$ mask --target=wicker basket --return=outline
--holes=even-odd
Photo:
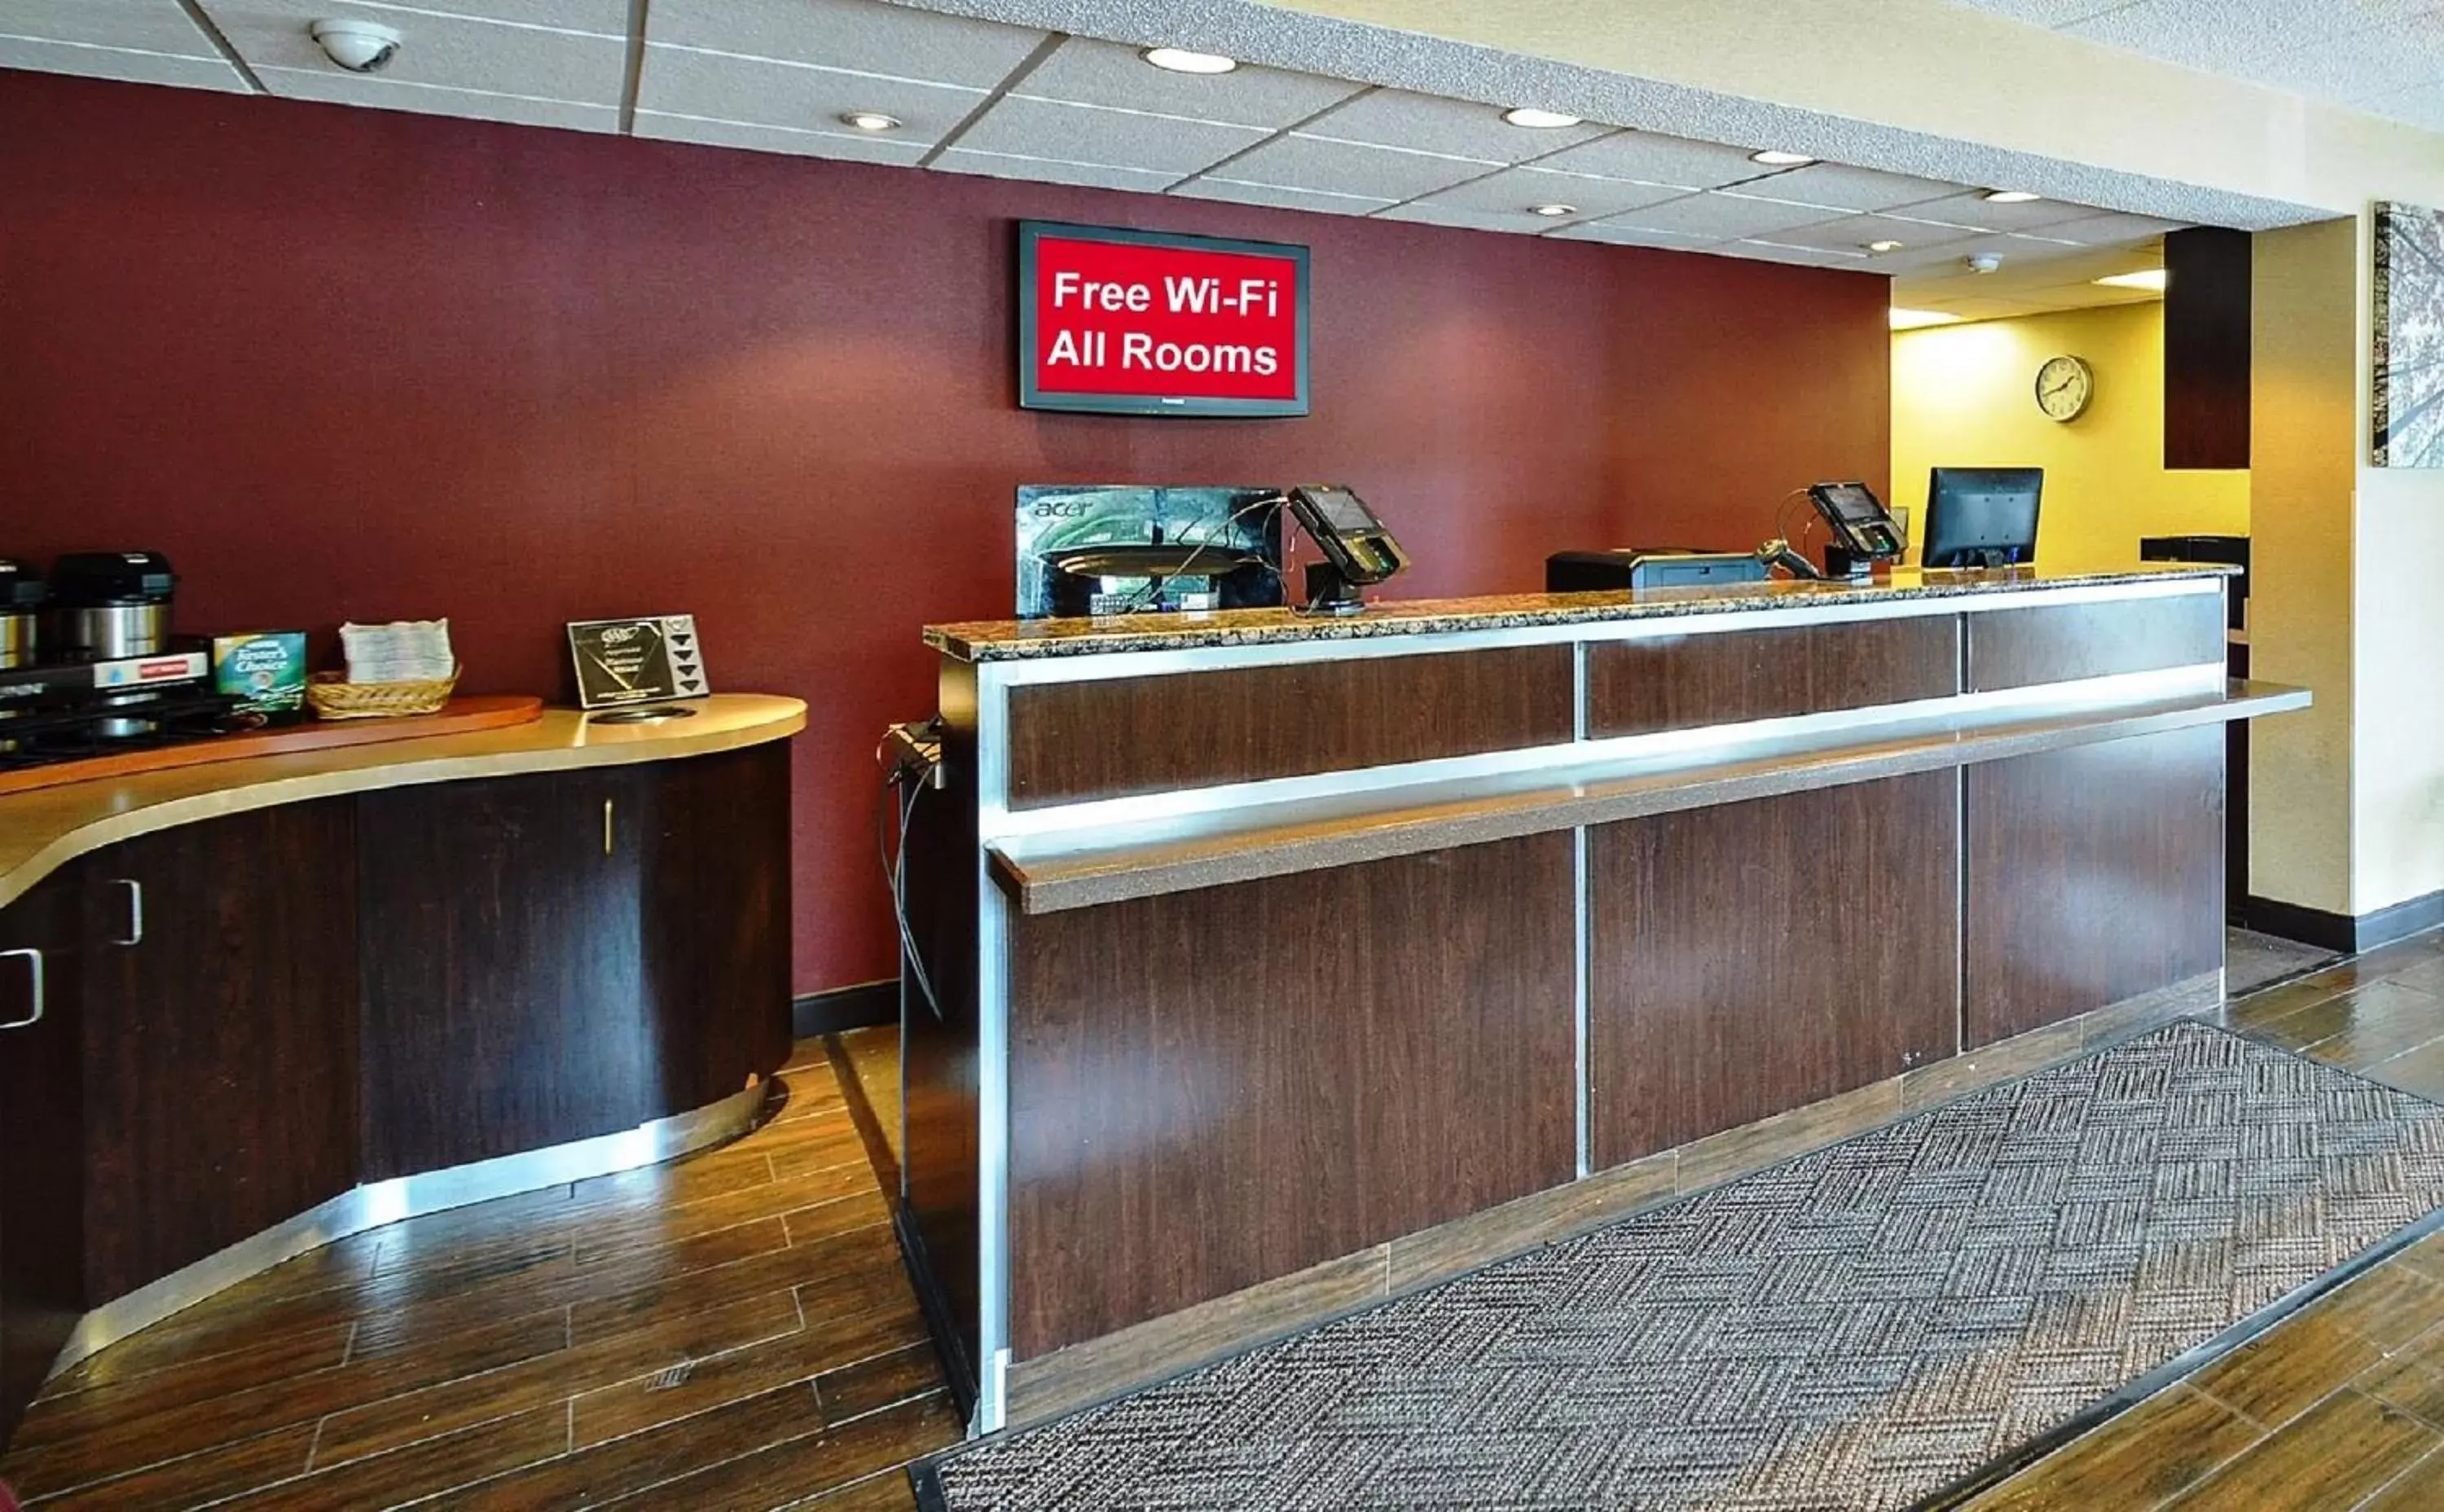
[[[306,694],[316,717],[326,720],[361,719],[432,714],[441,711],[447,704],[462,669],[455,666],[448,679],[379,684],[352,684],[344,681],[344,673],[319,673],[310,677]]]

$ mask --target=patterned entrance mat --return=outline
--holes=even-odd
[[[2444,1205],[2444,1108],[2204,1023],[2183,1022],[1650,1211],[1044,1426],[963,1446],[917,1469],[920,1501],[953,1512],[1144,1509],[1176,1512],[1337,1512],[1350,1508],[1879,1510],[1916,1504],[2088,1416],[2136,1381],[2225,1337]]]

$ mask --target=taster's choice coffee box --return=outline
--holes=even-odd
[[[240,698],[239,710],[262,715],[268,723],[289,723],[305,717],[306,675],[306,634],[284,631],[215,636],[211,644],[214,691]]]

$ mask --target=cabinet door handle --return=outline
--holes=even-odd
[[[603,803],[602,820],[602,853],[607,857],[614,855],[614,800],[606,799]]]
[[[32,1012],[24,1019],[0,1023],[0,1031],[27,1028],[38,1023],[44,1018],[46,1004],[45,956],[41,950],[30,947],[0,950],[0,959],[23,958],[28,962]]]
[[[126,936],[112,943],[124,948],[141,945],[145,932],[144,896],[141,881],[131,878],[116,878],[113,883],[128,889],[128,921]]]

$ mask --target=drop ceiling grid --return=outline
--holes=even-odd
[[[1506,124],[1494,105],[1251,64],[1218,78],[1152,70],[1134,46],[972,15],[865,0],[189,0],[271,94],[693,142],[1527,234],[1691,249],[1932,278],[1973,252],[2055,256],[2157,235],[2170,224],[2068,204],[1992,205],[1961,184],[1825,162],[1787,168],[1754,164],[1749,148],[1596,123],[1538,131]],[[46,30],[41,46],[155,38],[173,82],[247,89],[245,76],[176,0],[0,0],[0,66],[11,63],[9,26]],[[383,20],[410,35],[392,69],[367,78],[332,68],[307,32],[324,15]],[[2106,12],[2078,0],[1999,0],[2054,25],[2076,26]],[[903,123],[887,137],[853,130],[842,117],[877,110]],[[145,77],[123,49],[100,72]],[[1886,239],[1905,244],[1890,255],[1866,250]],[[1569,206],[1566,213],[1534,216],[1536,205]]]
[[[2247,80],[2434,130],[2444,127],[2444,9],[2430,0],[1956,0],[1962,4],[2188,67]]]

